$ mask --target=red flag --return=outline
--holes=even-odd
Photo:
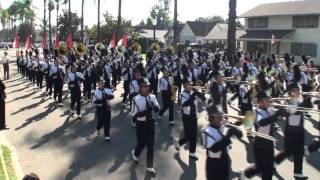
[[[55,46],[55,48],[59,48],[59,33],[57,31],[56,35]]]
[[[44,31],[42,34],[42,48],[45,49],[47,48],[47,45],[46,34]]]
[[[19,41],[18,32],[16,32],[15,37],[15,39],[13,45],[14,48],[19,49]]]
[[[67,46],[68,49],[72,49],[73,47],[72,35],[69,31],[66,42]]]
[[[126,49],[127,47],[127,38],[126,33],[124,33],[121,39],[122,39],[122,44]]]
[[[26,49],[26,50],[31,49],[31,42],[30,35],[31,34],[27,33],[26,46],[25,45]]]
[[[109,49],[115,47],[116,47],[116,34],[115,31],[112,37],[109,45]]]

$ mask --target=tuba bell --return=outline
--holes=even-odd
[[[139,43],[135,42],[134,42],[131,47],[131,50],[132,48],[133,52],[140,53],[141,51],[141,45]]]
[[[120,45],[116,47],[116,51],[119,55],[123,55],[126,49],[123,45]]]
[[[59,42],[58,54],[61,56],[65,56],[68,52],[69,51],[67,47],[66,42],[62,41]]]
[[[83,56],[86,52],[86,48],[84,44],[83,43],[79,43],[74,46],[75,51],[78,55]]]
[[[95,45],[95,51],[98,52],[96,53],[100,55],[103,48],[104,50],[105,48],[105,46],[100,42]]]
[[[157,43],[152,43],[151,45],[151,49],[154,50],[152,51],[156,53],[160,51],[161,48],[159,44]]]

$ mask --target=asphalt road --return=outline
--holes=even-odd
[[[154,166],[157,171],[157,175],[154,179],[145,174],[146,160],[146,151],[141,154],[139,165],[133,164],[129,153],[134,147],[136,142],[135,131],[129,123],[130,117],[128,108],[122,108],[121,103],[122,84],[118,84],[118,89],[115,93],[115,98],[112,102],[111,142],[107,143],[102,137],[96,137],[95,130],[95,108],[91,102],[83,102],[82,112],[84,117],[79,121],[69,116],[70,99],[65,85],[64,107],[57,107],[53,102],[26,79],[16,72],[15,59],[15,50],[9,52],[12,60],[11,67],[11,76],[9,80],[5,80],[7,96],[7,123],[10,129],[6,133],[9,141],[17,150],[24,173],[36,172],[42,179],[49,180],[75,179],[80,180],[102,180],[106,179],[129,180],[155,179],[162,180],[205,180],[205,151],[198,146],[197,151],[200,158],[197,162],[189,161],[188,151],[183,149],[178,154],[173,145],[173,137],[180,137],[182,130],[182,123],[179,114],[178,106],[175,106],[175,118],[176,124],[173,128],[168,125],[168,113],[164,115],[163,119],[156,127],[156,133],[154,159]],[[253,163],[252,146],[245,136],[241,141],[234,139],[230,153],[232,161],[231,178],[236,179],[238,171]],[[320,178],[320,153],[316,152],[309,158],[304,160],[304,172],[312,180]],[[288,160],[277,167],[274,179],[293,179],[293,163]],[[305,124],[306,132],[306,144],[310,143],[319,132],[316,128],[319,121],[319,115],[315,114],[312,119],[308,119]],[[199,129],[207,124],[206,117],[204,113],[199,113]],[[282,150],[283,146],[281,130],[275,136],[279,140],[276,146],[277,150]],[[203,104],[198,105],[199,112],[204,109]],[[283,122],[279,122],[279,126],[283,127]],[[1,69],[0,78],[4,77]],[[235,111],[230,108],[231,112],[236,115]],[[232,106],[237,106],[235,101]]]

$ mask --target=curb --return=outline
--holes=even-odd
[[[11,153],[12,163],[14,164],[12,164],[14,168],[15,173],[18,179],[22,179],[24,175],[21,165],[19,161],[19,157],[18,157],[16,149],[11,145],[9,143],[4,132],[5,131],[0,131],[0,135],[1,143],[2,144],[6,146],[10,149]],[[2,159],[2,154],[1,157]],[[5,171],[6,173],[6,170]]]
[[[1,145],[0,143],[0,156],[1,164],[3,165],[3,169],[5,178],[5,180],[9,180],[9,177],[7,171],[6,166],[3,155]]]

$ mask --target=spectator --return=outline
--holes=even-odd
[[[22,180],[40,180],[40,179],[37,174],[33,173],[31,173],[29,174],[24,176]]]
[[[4,72],[4,79],[9,79],[9,62],[8,53],[6,52],[4,52],[4,57],[3,55],[2,61]]]
[[[6,96],[5,89],[6,88],[3,82],[0,79],[0,130],[6,129],[5,112],[5,100]]]

